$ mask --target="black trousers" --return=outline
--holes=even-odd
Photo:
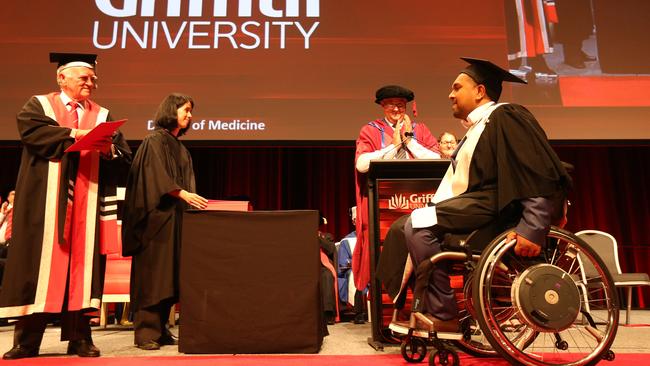
[[[34,350],[40,348],[44,332],[48,323],[54,318],[56,318],[57,314],[43,313],[35,313],[21,318],[15,323],[14,338],[14,346],[19,346]],[[81,311],[67,312],[60,313],[61,321],[61,341],[70,341],[87,340],[91,341],[90,317],[85,315]]]
[[[137,310],[134,315],[134,321],[135,345],[141,345],[150,341],[157,341],[165,334],[170,333],[166,326],[172,306],[176,303],[173,299],[166,299],[155,305]]]

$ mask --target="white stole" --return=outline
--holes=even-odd
[[[457,196],[465,192],[468,187],[470,165],[475,148],[489,120],[490,116],[496,108],[507,103],[499,103],[488,107],[482,117],[469,128],[456,155],[456,164],[455,169],[451,164],[448,168],[434,196],[433,201],[435,203]],[[414,210],[411,215],[412,223],[413,228],[420,228],[429,227],[437,224],[437,220],[435,206],[431,206]]]

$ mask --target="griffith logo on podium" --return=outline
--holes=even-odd
[[[426,193],[414,194],[416,193],[406,196],[403,194],[394,194],[388,201],[388,209],[393,210],[411,210],[426,207],[428,203],[433,201],[434,193]]]
[[[395,194],[394,196],[389,199],[388,204],[389,209],[393,210],[400,209],[408,209],[409,207],[409,203],[406,197],[401,194]]]

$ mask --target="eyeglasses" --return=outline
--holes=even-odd
[[[404,104],[395,104],[388,103],[381,105],[386,109],[392,110],[396,108],[400,110],[404,110],[406,109],[406,105]]]
[[[87,75],[83,76],[78,76],[73,78],[80,84],[86,84],[89,82],[93,84],[96,84],[98,80],[98,77],[93,75],[94,76],[90,76]]]
[[[453,145],[457,143],[454,141],[441,141],[440,144],[442,144]]]

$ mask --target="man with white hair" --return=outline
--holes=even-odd
[[[46,325],[53,314],[61,314],[61,341],[69,341],[66,353],[86,357],[97,357],[101,352],[93,345],[87,312],[99,309],[103,285],[105,258],[102,245],[111,234],[116,238],[117,230],[114,224],[116,210],[116,169],[125,162],[130,162],[131,152],[119,130],[112,136],[97,142],[91,149],[78,152],[65,151],[98,124],[111,120],[109,111],[89,99],[97,84],[95,69],[96,55],[80,54],[50,54],[50,61],[58,64],[56,78],[61,91],[31,97],[17,116],[17,124],[23,147],[22,159],[16,187],[11,250],[9,254],[0,295],[0,318],[16,318],[13,348],[4,354],[3,359],[17,359],[37,356]]]

